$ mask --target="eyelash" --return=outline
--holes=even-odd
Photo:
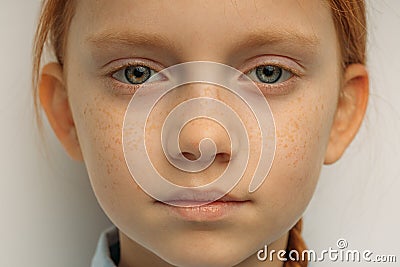
[[[162,65],[148,63],[148,60],[142,59],[132,62],[122,62],[115,64],[105,74],[107,80],[110,84],[113,89],[113,93],[120,95],[131,95],[135,93],[137,89],[145,83],[134,85],[136,84],[128,84],[120,81],[115,78],[114,75],[119,72],[125,70],[129,67],[134,66],[143,66],[149,68],[152,72],[151,76],[163,69]]]
[[[289,73],[290,77],[284,81],[279,83],[272,83],[270,84],[259,81],[259,82],[252,80],[260,89],[264,95],[274,95],[287,94],[290,90],[291,86],[298,78],[302,76],[301,72],[294,68],[291,68],[282,64],[275,62],[262,61],[245,72],[242,72],[249,77],[249,73],[256,70],[258,68],[264,66],[271,66],[280,68],[281,70]],[[131,95],[135,93],[137,89],[141,86],[145,86],[147,79],[144,83],[138,84],[133,84],[121,82],[113,76],[119,72],[125,71],[128,67],[137,66],[143,66],[149,68],[151,72],[150,77],[151,77],[163,69],[157,64],[150,64],[145,61],[140,60],[134,63],[123,63],[113,68],[108,72],[107,76],[112,79],[112,84],[113,90],[116,94],[125,95]]]
[[[260,82],[254,81],[259,88],[262,93],[266,96],[283,95],[289,94],[292,90],[298,80],[305,75],[305,70],[304,66],[300,64],[297,60],[281,56],[265,55],[268,58],[262,57],[258,57],[246,64],[246,66],[242,66],[241,69],[244,69],[243,73],[247,75],[251,71],[261,66],[274,66],[279,68],[290,73],[291,77],[284,81],[276,84],[271,84]],[[250,66],[252,67],[245,67]]]

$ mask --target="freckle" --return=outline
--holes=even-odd
[[[296,167],[298,162],[298,160],[295,160],[292,165],[294,166],[292,167]]]
[[[294,125],[297,130],[299,130],[299,125],[295,120]]]
[[[111,169],[110,164],[107,164],[107,174],[110,175],[111,173]]]

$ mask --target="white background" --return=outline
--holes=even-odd
[[[52,133],[46,126],[46,146],[40,139],[35,125],[30,84],[31,57],[31,43],[39,9],[39,1],[22,1],[2,0],[0,14],[0,77],[1,84],[0,107],[1,139],[0,166],[0,266],[82,267],[89,265],[100,231],[110,225],[97,203],[91,190],[84,166],[69,159]],[[395,254],[400,263],[400,160],[400,89],[399,85],[400,71],[400,0],[377,0],[369,2],[369,65],[372,91],[367,117],[359,134],[342,159],[336,164],[324,167],[316,192],[305,214],[304,237],[309,247],[319,251],[331,247],[336,249],[336,241],[340,238],[346,238],[350,249],[371,250],[378,254]],[[338,266],[364,266],[364,264],[323,262],[313,266],[327,266],[331,264]],[[398,264],[368,264],[368,266],[397,266]]]

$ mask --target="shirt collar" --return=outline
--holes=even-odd
[[[116,263],[112,260],[111,255],[110,249],[113,247],[119,246],[119,242],[118,229],[114,226],[107,229],[101,233],[96,249],[95,253],[92,259],[91,266],[92,267],[117,267]]]

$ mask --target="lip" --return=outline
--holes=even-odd
[[[169,193],[158,201],[163,202],[173,206],[188,207],[199,206],[218,201],[221,202],[236,202],[245,201],[245,199],[237,197],[231,194],[226,194],[228,193],[215,190],[204,191],[196,190],[191,190],[186,188],[186,189],[173,192]]]
[[[156,203],[160,204],[167,209],[170,213],[170,215],[176,216],[182,219],[187,221],[206,222],[216,221],[224,219],[233,216],[237,211],[245,206],[249,201],[222,201],[222,199],[207,204],[188,207],[175,206],[171,205],[161,202],[157,201]]]
[[[218,190],[200,191],[191,190],[185,189],[187,190],[182,190],[169,194],[169,196],[165,198],[165,201],[156,201],[154,202],[168,211],[169,215],[174,216],[187,221],[206,222],[216,221],[233,216],[241,208],[250,202],[250,200],[230,194],[222,193]]]

